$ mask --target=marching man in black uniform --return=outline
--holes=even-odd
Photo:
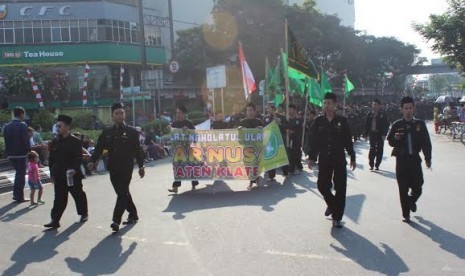
[[[227,129],[229,128],[229,124],[224,120],[224,116],[222,112],[216,112],[214,121],[213,122],[211,125],[211,129]]]
[[[403,222],[410,222],[410,211],[416,212],[417,208],[416,203],[422,193],[422,186],[424,182],[421,164],[421,158],[419,154],[422,150],[427,168],[431,168],[432,147],[428,131],[426,125],[423,121],[414,118],[413,115],[415,111],[414,100],[410,97],[404,97],[401,101],[401,110],[403,118],[394,122],[389,133],[387,138],[391,146],[394,147],[392,155],[396,157],[396,176],[398,184],[403,218]],[[411,194],[409,195],[409,189],[411,189]]]
[[[59,115],[56,124],[58,132],[58,136],[51,142],[49,159],[50,177],[54,186],[55,195],[53,207],[51,213],[51,217],[52,221],[43,226],[49,228],[60,228],[59,222],[67,205],[68,199],[68,192],[71,194],[75,201],[78,215],[81,215],[80,222],[84,222],[88,220],[88,209],[86,193],[83,190],[82,179],[84,178],[80,168],[82,159],[82,145],[80,139],[70,134],[70,125],[72,121],[71,117],[64,115]]]
[[[287,124],[287,129],[289,140],[288,144],[289,162],[289,173],[292,174],[297,173],[303,170],[302,160],[302,142],[303,122],[302,118],[297,117],[297,107],[293,104],[289,104],[289,118]]]
[[[263,122],[259,119],[256,118],[256,106],[252,103],[248,103],[246,106],[246,118],[240,121],[239,128],[239,129],[244,128],[263,128]],[[250,180],[248,188],[248,191],[252,189],[254,183],[258,184],[257,182],[258,178],[254,180]]]
[[[377,171],[382,161],[383,155],[384,142],[389,128],[389,124],[387,118],[384,113],[380,111],[381,103],[378,99],[375,99],[372,104],[372,112],[368,112],[365,123],[365,136],[369,138],[370,143],[369,158],[369,162],[370,170],[373,170],[373,167],[375,167]]]
[[[171,125],[172,128],[182,129],[184,130],[191,129],[195,129],[195,125],[191,121],[186,118],[187,111],[188,112],[186,107],[184,106],[178,106],[177,110],[176,111],[176,119]],[[181,181],[174,181],[172,184],[172,189],[168,189],[169,192],[176,194],[178,191],[178,189],[181,185]],[[192,181],[192,190],[196,190],[196,186],[200,183],[197,181]]]
[[[123,214],[125,210],[129,212],[128,219],[122,224],[129,224],[136,223],[139,219],[136,207],[133,201],[129,188],[134,168],[134,159],[136,159],[139,169],[139,175],[142,179],[145,176],[144,155],[139,142],[139,135],[136,129],[125,124],[125,114],[124,106],[120,103],[114,103],[111,108],[114,125],[104,130],[99,137],[97,144],[91,158],[91,162],[88,163],[88,167],[91,171],[95,169],[95,163],[100,157],[104,149],[108,150],[108,159],[107,168],[110,173],[110,179],[117,196],[117,200],[114,208],[113,217],[113,222],[110,226],[114,232],[118,232],[120,226]]]
[[[342,228],[341,220],[344,214],[346,194],[347,180],[346,158],[345,151],[350,155],[350,166],[353,171],[356,167],[356,158],[354,150],[350,128],[346,118],[335,114],[336,103],[337,103],[336,95],[332,93],[325,94],[323,110],[325,115],[317,117],[308,134],[309,138],[308,167],[312,170],[318,157],[319,170],[317,183],[318,188],[328,206],[325,212],[326,216],[332,215],[333,226],[337,228]],[[331,189],[334,182],[335,195],[332,194]]]
[[[275,121],[278,125],[279,126],[283,141],[285,142],[286,134],[286,129],[287,121],[285,116],[280,114],[276,112],[276,108],[274,104],[272,104],[267,106],[266,110],[268,114],[264,117],[264,121],[263,122],[265,126],[266,126]],[[273,169],[269,171],[268,172],[268,176],[269,180],[274,181],[276,175],[276,171],[277,170]],[[288,166],[286,165],[281,168],[283,172],[283,176],[287,178],[288,172]]]

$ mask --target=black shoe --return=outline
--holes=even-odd
[[[342,225],[340,220],[337,220],[333,219],[332,221],[333,227],[338,228],[342,228]]]
[[[327,207],[324,214],[326,216],[330,216],[332,213],[331,209],[328,207]]]
[[[373,166],[370,166],[370,170],[373,170]]]
[[[121,224],[125,225],[134,224],[138,222],[138,218],[129,218]]]
[[[86,222],[88,219],[88,215],[81,215],[80,222],[83,223],[81,222]]]
[[[379,171],[379,166],[376,166],[375,169],[377,171]]]
[[[60,226],[59,222],[51,221],[50,223],[43,225],[44,227],[49,228],[56,229],[60,227]]]
[[[417,206],[415,202],[411,202],[410,210],[413,212],[416,212],[417,210]]]
[[[16,203],[21,203],[28,202],[31,200],[28,198],[25,198],[21,199],[14,199],[15,204]]]
[[[113,231],[114,232],[118,232],[119,230],[119,224],[113,222],[110,226]]]
[[[402,221],[406,223],[410,223],[411,222],[410,217],[404,217]]]

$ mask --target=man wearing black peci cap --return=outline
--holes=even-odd
[[[308,134],[308,139],[309,143],[308,148],[308,168],[312,169],[317,159],[319,167],[317,186],[327,205],[325,213],[326,216],[332,215],[333,226],[337,228],[342,228],[341,220],[344,214],[346,194],[347,180],[346,158],[345,151],[350,155],[350,166],[353,171],[356,167],[356,158],[354,150],[350,128],[346,118],[335,113],[335,110],[337,102],[336,95],[328,92],[325,96],[323,106],[324,115],[317,117]],[[334,182],[334,185],[335,195],[331,191]]]
[[[88,218],[88,210],[86,193],[83,190],[82,179],[84,178],[80,168],[82,159],[82,145],[80,139],[70,134],[70,126],[72,121],[71,117],[64,115],[58,115],[56,126],[58,133],[57,137],[51,142],[49,159],[50,177],[54,186],[55,195],[53,207],[51,213],[51,217],[52,221],[43,226],[49,228],[56,228],[60,227],[59,222],[67,205],[68,199],[68,192],[71,194],[75,201],[78,215],[81,215],[80,222],[85,222]],[[67,177],[73,179],[68,181]]]
[[[142,179],[145,175],[144,164],[144,154],[139,141],[139,135],[136,129],[125,124],[125,113],[124,106],[120,103],[116,103],[111,106],[113,126],[104,130],[99,137],[95,149],[88,167],[91,171],[95,169],[95,163],[102,154],[105,148],[108,152],[108,161],[107,168],[110,173],[110,179],[117,196],[117,200],[114,208],[113,217],[113,222],[110,226],[114,232],[118,231],[120,226],[123,214],[125,210],[129,212],[128,219],[122,224],[129,224],[136,223],[139,219],[136,207],[133,201],[129,188],[134,168],[134,159],[136,159],[139,169],[139,174]]]
[[[428,131],[425,122],[412,117],[415,111],[414,99],[410,97],[404,97],[401,101],[401,110],[403,118],[394,122],[387,137],[388,142],[393,148],[392,156],[396,156],[396,176],[399,188],[400,199],[403,217],[403,221],[409,223],[410,221],[410,211],[416,212],[417,208],[416,203],[422,193],[422,186],[424,181],[421,163],[420,151],[424,152],[423,153],[427,169],[431,167],[432,147]],[[411,190],[410,196],[408,191]]]

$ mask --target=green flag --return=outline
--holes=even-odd
[[[330,93],[333,91],[331,85],[328,80],[327,75],[324,71],[322,71],[321,76],[321,91],[323,94]]]
[[[345,96],[347,97],[351,94],[349,93],[355,89],[355,87],[354,86],[348,78],[349,77],[345,76],[345,81],[344,85],[345,84],[344,88],[345,92]]]
[[[284,96],[281,92],[280,94],[276,94],[274,99],[274,103],[276,108],[281,104],[284,102]]]
[[[317,80],[309,77],[308,82],[308,101],[313,104],[319,107],[323,107],[323,95],[326,93],[322,93],[320,86]]]
[[[310,58],[306,50],[302,45],[296,38],[288,26],[287,30],[288,34],[288,52],[289,50],[288,57],[288,65],[293,68],[307,75],[312,78],[319,79],[319,75],[317,70],[313,62]]]
[[[267,86],[267,91],[268,99],[275,102],[276,107],[277,106],[282,103],[284,97],[282,94],[281,87],[280,66],[280,62],[279,59],[274,69],[270,67],[268,67]]]

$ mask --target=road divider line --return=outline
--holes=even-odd
[[[331,257],[322,255],[312,254],[306,254],[287,252],[281,252],[272,250],[268,250],[264,252],[270,255],[274,255],[286,257],[304,258],[322,260],[334,260],[346,262],[353,262],[351,259],[347,258],[335,257]]]

